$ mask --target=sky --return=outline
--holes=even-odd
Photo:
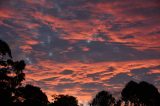
[[[11,47],[13,56],[15,60],[25,60],[27,65],[25,71],[26,75],[26,79],[25,83],[32,84],[40,87],[48,96],[51,101],[51,95],[56,94],[69,94],[77,97],[80,102],[87,103],[99,91],[106,90],[112,93],[115,97],[119,97],[120,92],[127,82],[131,80],[138,81],[146,81],[155,85],[160,90],[160,0],[0,0],[0,38],[8,43]]]

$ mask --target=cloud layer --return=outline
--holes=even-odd
[[[115,94],[120,91],[124,84],[131,80],[139,81],[144,80],[152,83],[160,89],[160,37],[160,2],[157,0],[126,0],[122,1],[118,0],[76,0],[25,0],[21,1],[17,0],[0,0],[0,38],[6,41],[10,44],[15,59],[24,59],[28,65],[26,68],[26,82],[40,86],[49,96],[55,93],[67,93],[78,97],[81,102],[87,102],[94,94],[100,90],[106,89]]]

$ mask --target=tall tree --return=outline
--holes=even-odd
[[[122,101],[123,100],[125,101],[125,105],[128,106],[128,104],[129,102],[134,105],[137,106],[141,106],[139,105],[146,106],[158,106],[160,103],[160,93],[159,93],[157,88],[153,85],[148,83],[148,82],[143,81],[139,83],[139,84],[133,81],[130,81],[130,82],[126,84],[125,88],[123,89],[121,93],[122,97]]]
[[[109,92],[105,91],[100,91],[95,97],[90,104],[90,106],[113,106],[115,103],[115,99]]]
[[[148,82],[143,81],[139,83],[138,90],[137,94],[141,104],[147,106],[157,106],[158,103],[160,106],[160,100],[159,96],[160,98],[160,93],[159,93],[157,88],[153,85],[148,83]]]
[[[122,100],[125,101],[125,105],[127,106],[129,103],[130,101],[132,105],[133,102],[134,104],[139,102],[139,100],[137,96],[137,88],[138,84],[136,82],[132,81],[128,82],[124,88],[121,93],[122,96]]]
[[[22,82],[25,78],[25,74],[24,74],[23,70],[25,67],[25,62],[23,60],[19,61],[14,61],[12,60],[12,56],[11,51],[7,43],[1,40],[0,41],[0,102],[2,106],[10,106],[10,105],[15,103],[18,99],[16,96],[15,92],[18,87],[21,86]]]
[[[23,60],[17,61],[13,61],[11,51],[7,43],[1,40],[0,41],[0,106],[47,106],[48,101],[47,97],[40,89],[40,88],[30,85],[23,86],[22,83],[24,79],[25,81],[25,74],[23,71],[25,67],[25,63]]]

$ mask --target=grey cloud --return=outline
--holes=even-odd
[[[125,11],[126,14],[133,14],[131,15],[135,14],[138,15],[142,15],[146,16],[153,17],[154,15],[159,16],[160,12],[159,9],[160,11],[160,7],[155,7],[143,8],[139,7],[141,8],[134,8],[128,11]]]
[[[65,70],[63,71],[59,74],[68,75],[73,74],[74,71],[70,70]]]
[[[121,38],[122,39],[131,39],[136,37],[132,35],[128,35]]]
[[[135,77],[140,78],[137,80],[141,80],[149,82],[154,84],[159,83],[160,83],[160,81],[158,79],[160,75],[159,73],[149,73],[154,69],[158,69],[159,71],[160,67],[160,66],[155,66],[153,67],[143,68],[133,69],[130,71],[133,75]]]
[[[118,74],[109,79],[110,80],[106,80],[103,82],[107,82],[111,84],[124,84],[130,81],[131,80],[136,80],[130,76],[126,73],[121,73],[119,74]]]
[[[62,91],[66,89],[71,89],[72,87],[72,89],[78,84],[76,83],[67,83],[63,84],[59,84],[54,86],[54,89],[57,91]]]
[[[88,74],[87,75],[88,78],[92,78],[94,80],[98,80],[100,77],[101,72],[98,73]]]
[[[100,90],[105,88],[106,87],[102,84],[104,83],[89,82],[91,83],[86,83],[80,84],[81,87],[85,89],[91,89]]]
[[[47,78],[40,80],[43,81],[53,81],[57,79],[59,77],[50,77],[52,78]]]
[[[73,82],[73,80],[71,79],[66,78],[62,78],[61,80],[60,78],[60,82]]]

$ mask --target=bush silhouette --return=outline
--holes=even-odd
[[[53,99],[55,101],[48,106],[78,106],[78,101],[75,97],[67,95],[55,95],[54,94]]]
[[[23,101],[22,104],[24,106],[46,106],[48,104],[48,100],[47,96],[43,93],[39,87],[37,87],[30,85],[25,85],[27,86],[18,88],[17,95],[19,95]]]

